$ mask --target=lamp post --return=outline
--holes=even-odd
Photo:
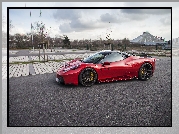
[[[38,45],[39,51],[39,62],[40,60],[40,45]]]
[[[33,32],[32,35],[32,42],[33,50],[34,52],[34,48],[33,39]]]
[[[53,39],[53,49],[54,47],[54,43],[55,41]],[[55,52],[55,49],[54,50]]]
[[[29,47],[29,38],[28,39],[27,37],[26,42],[28,45],[28,49]]]

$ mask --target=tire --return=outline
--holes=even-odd
[[[79,83],[84,86],[89,87],[93,85],[94,85],[94,84],[97,80],[97,74],[95,70],[91,68],[85,68],[84,71],[83,69],[79,75]]]
[[[153,76],[153,70],[152,72],[153,68],[152,65],[149,63],[145,63],[140,67],[138,75],[139,80],[145,81],[149,79]]]

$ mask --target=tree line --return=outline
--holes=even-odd
[[[113,40],[109,37],[110,33],[106,38],[108,39],[102,40],[100,37],[100,40],[78,40],[70,41],[69,37],[66,35],[62,35],[64,36],[57,35],[53,38],[50,37],[50,33],[51,27],[47,27],[41,20],[41,22],[37,21],[38,22],[31,23],[31,32],[29,33],[23,34],[17,33],[13,35],[9,34],[9,42],[8,43],[10,49],[26,49],[33,48],[33,46],[36,50],[39,47],[38,44],[48,43],[47,48],[52,48],[57,47],[68,48],[87,49],[94,50],[103,49],[105,44],[111,44],[113,49],[115,49],[119,48],[119,46],[123,47],[129,44],[130,44],[130,42],[128,38],[124,38],[123,40]],[[14,27],[11,20],[10,19],[9,26],[9,32],[10,34],[11,29],[14,28]]]

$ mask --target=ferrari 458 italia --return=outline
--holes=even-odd
[[[101,51],[99,52],[94,54],[84,59],[75,59],[67,63],[61,68],[57,71],[56,77],[56,81],[62,84],[72,84],[76,85],[80,84],[84,86],[92,86],[94,83],[99,82],[108,82],[122,80],[126,80],[136,78],[140,80],[146,81],[152,77],[155,69],[155,63],[156,59],[151,57],[143,56],[139,56],[131,55],[127,53],[115,51]]]

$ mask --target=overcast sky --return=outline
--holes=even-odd
[[[55,37],[55,35],[67,35],[71,40],[78,39],[98,39],[100,38],[105,39],[107,34],[113,39],[119,39],[128,38],[131,40],[137,37],[147,30],[152,35],[165,38],[167,40],[171,39],[171,9],[108,9],[47,9],[41,9],[41,18],[40,15],[40,9],[11,9],[9,13],[10,21],[11,19],[14,26],[10,32],[11,34],[18,33],[26,33],[31,31],[31,23],[33,24],[38,21],[45,23],[48,32],[51,37]],[[76,7],[74,6],[82,7],[86,6],[91,7],[93,6],[100,7],[147,7],[147,6],[151,7],[155,6],[160,7],[172,7],[172,16],[173,38],[179,37],[179,18],[178,14],[179,10],[179,3],[169,3],[163,2],[157,3],[141,2],[137,3],[127,2],[126,3],[120,2],[110,2],[84,3],[80,2],[78,3],[60,2],[56,3],[54,2],[50,3],[45,2],[39,3],[41,2],[36,3],[34,2],[30,3],[26,2],[21,2],[15,3],[10,2],[6,3],[2,3],[2,14],[6,20],[7,14],[7,7],[26,7],[36,7],[37,5],[43,7],[63,7],[67,6]],[[7,31],[5,25],[2,31]],[[31,11],[31,17],[29,16]]]

